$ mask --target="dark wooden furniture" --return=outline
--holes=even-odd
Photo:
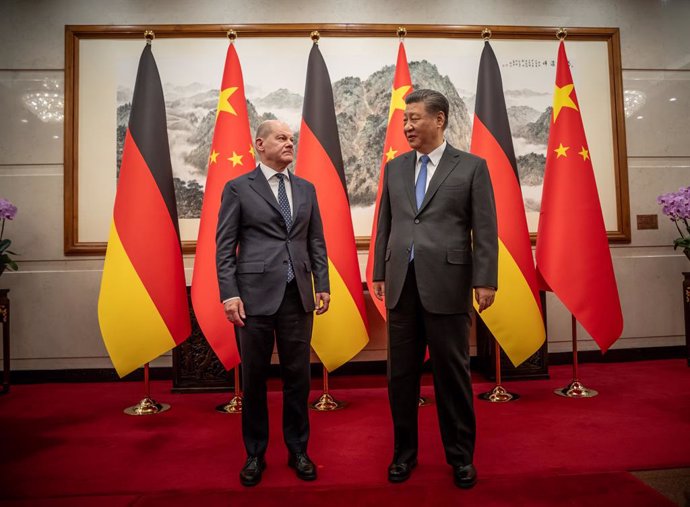
[[[501,375],[503,380],[532,379],[542,379],[549,378],[548,369],[548,344],[546,339],[544,343],[537,352],[516,368],[508,358],[502,349],[500,353]],[[490,380],[495,380],[495,339],[480,317],[476,317],[477,354],[481,372]],[[540,291],[541,302],[544,313],[544,321],[546,327],[546,308],[545,293]]]
[[[3,371],[2,390],[0,393],[4,394],[8,392],[10,388],[10,301],[8,295],[10,289],[0,289],[0,321],[2,324],[2,332],[3,344],[2,348],[3,352]]]
[[[683,286],[684,317],[685,325],[686,358],[687,360],[688,366],[690,366],[690,272],[683,272],[684,277]]]

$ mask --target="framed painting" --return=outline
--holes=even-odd
[[[65,254],[103,255],[110,226],[120,158],[139,57],[144,44],[144,30],[154,30],[153,48],[164,89],[170,146],[184,253],[194,253],[218,94],[228,42],[228,29],[237,31],[236,48],[241,62],[252,131],[264,118],[279,118],[294,128],[298,139],[311,31],[320,31],[320,45],[332,82],[352,216],[358,248],[368,249],[398,44],[397,25],[364,24],[254,25],[66,26],[65,113]],[[611,242],[630,242],[630,225],[619,32],[617,28],[570,28],[566,44],[592,158],[608,236]],[[491,43],[500,65],[530,233],[537,230],[557,54],[556,28],[488,26],[492,33]],[[460,149],[469,150],[483,26],[408,25],[405,46],[414,88],[435,88],[450,98],[451,110],[446,139]]]

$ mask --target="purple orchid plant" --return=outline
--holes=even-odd
[[[657,199],[658,204],[662,206],[662,212],[674,222],[681,236],[674,240],[674,249],[681,248],[690,260],[690,186],[680,188],[678,192],[673,192],[660,195]]]
[[[18,267],[17,263],[9,256],[18,254],[9,250],[12,241],[8,239],[3,239],[5,224],[6,220],[13,220],[17,213],[17,207],[15,206],[9,201],[3,198],[0,198],[0,220],[2,220],[2,224],[0,227],[0,274],[6,269],[17,271]]]

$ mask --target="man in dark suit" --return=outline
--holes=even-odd
[[[302,480],[315,480],[317,469],[306,453],[309,433],[308,398],[310,387],[310,345],[314,309],[318,315],[326,312],[329,305],[328,261],[322,225],[314,185],[286,170],[293,159],[293,133],[286,124],[273,120],[262,123],[257,130],[255,146],[261,161],[255,170],[227,183],[223,192],[217,228],[217,270],[221,297],[228,318],[235,326],[242,360],[243,406],[242,418],[243,438],[248,457],[240,473],[240,482],[247,487],[258,484],[266,464],[264,456],[268,441],[267,378],[275,339],[279,355],[283,385],[283,435],[288,451],[288,464]]]
[[[476,483],[476,471],[473,465],[475,422],[469,363],[469,330],[473,288],[480,312],[492,304],[497,286],[497,261],[498,243],[494,197],[486,162],[482,159],[454,148],[443,139],[450,109],[447,99],[437,91],[420,89],[407,96],[404,117],[404,131],[412,151],[395,158],[386,165],[375,240],[374,289],[377,298],[385,297],[389,338],[388,369],[389,396],[394,426],[394,452],[387,476],[392,483],[406,481],[417,463],[418,439],[417,416],[421,372],[427,345],[431,359],[440,430],[447,461],[453,469],[455,485],[468,489]]]

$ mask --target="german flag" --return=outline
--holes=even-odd
[[[563,41],[559,46],[553,104],[536,247],[537,270],[547,289],[553,291],[604,352],[620,337],[623,329],[623,319],[615,276],[591,158],[582,120],[580,109]]]
[[[499,242],[498,278],[501,282],[501,289],[497,291],[494,304],[479,315],[515,366],[519,365],[539,349],[545,339],[545,333],[535,268],[507,112],[499,66],[488,40],[484,46],[480,61],[471,147],[471,152],[486,159],[495,196]]]
[[[388,120],[382,158],[377,196],[366,270],[366,279],[370,294],[374,295],[373,286],[374,251],[375,247],[374,237],[376,238],[378,214],[384,178],[384,172],[387,162],[410,149],[403,129],[403,116],[405,109],[405,98],[413,89],[407,59],[403,42],[400,41],[391,95]],[[386,319],[385,301],[372,296],[372,301],[383,318]]]
[[[241,65],[233,43],[229,43],[216,113],[216,120],[210,155],[195,258],[191,295],[196,318],[206,339],[226,369],[231,369],[240,362],[233,325],[227,319],[220,297],[216,265],[216,230],[222,193],[226,182],[255,168],[254,150],[250,131]]]
[[[148,43],[140,59],[115,199],[113,216],[106,254],[98,304],[99,323],[106,347],[119,376],[124,376],[184,341],[190,334],[191,330],[168,140],[164,99],[159,73]]]
[[[361,278],[347,191],[344,168],[338,134],[332,88],[327,68],[317,44],[313,44],[308,62],[302,121],[299,133],[299,144],[296,165],[296,174],[312,182],[315,186],[324,227],[324,232],[329,259],[331,298],[329,310],[315,319],[312,346],[327,370],[332,371],[351,359],[368,343],[367,324]]]

